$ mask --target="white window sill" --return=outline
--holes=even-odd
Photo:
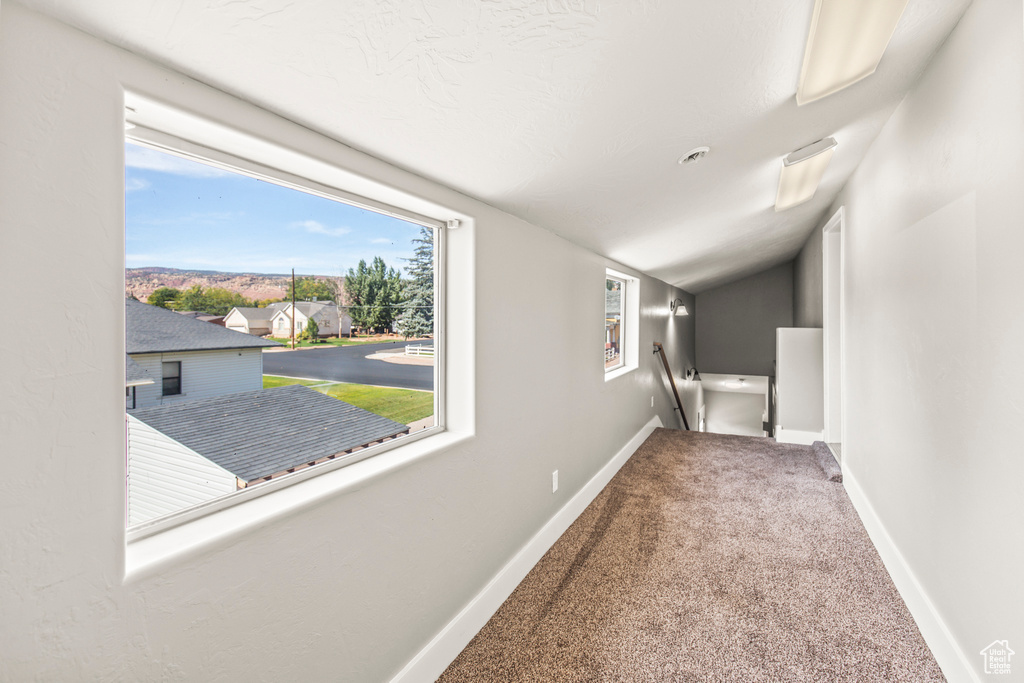
[[[355,488],[361,488],[371,481],[403,467],[412,462],[447,450],[471,438],[473,434],[444,431],[438,434],[318,475],[251,499],[126,543],[124,583],[129,583],[157,573],[172,564],[231,543],[236,536]]]
[[[605,380],[606,382],[629,373],[637,369],[638,365],[627,365],[616,369],[605,372]]]

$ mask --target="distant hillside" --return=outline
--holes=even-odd
[[[290,275],[250,273],[234,273],[200,270],[184,270],[160,267],[125,268],[125,296],[134,295],[139,301],[145,301],[152,292],[161,287],[170,287],[183,290],[198,284],[203,288],[216,287],[225,289],[239,294],[248,299],[279,299],[284,297],[289,288]],[[339,279],[326,276],[314,276],[318,279],[333,280]]]

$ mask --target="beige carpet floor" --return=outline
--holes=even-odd
[[[944,679],[870,541],[841,484],[826,480],[810,447],[780,445],[771,440],[658,429],[542,559],[439,680],[443,683],[462,681],[694,681],[940,681]]]

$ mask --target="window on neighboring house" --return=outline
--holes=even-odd
[[[162,362],[162,396],[169,396],[181,394],[181,361],[176,361],[168,362]]]
[[[626,373],[638,367],[638,353],[639,333],[638,329],[639,309],[639,280],[634,277],[608,269],[606,275],[604,294],[604,316],[605,320],[604,341],[604,367],[606,380]]]
[[[265,159],[251,147],[231,148],[242,136],[205,136],[207,147],[149,126],[181,120],[179,130],[196,119],[132,94],[125,143],[126,353],[154,374],[162,370],[162,389],[143,387],[126,407],[128,463],[128,535],[147,533],[245,499],[248,488],[280,485],[359,460],[443,428],[443,275],[440,271],[444,246],[443,221],[346,192],[333,184],[353,176],[291,151],[268,147]],[[178,314],[189,310],[223,317],[233,309],[288,305],[295,301],[332,301],[346,310],[364,338],[341,337],[336,327],[322,323],[319,338],[302,340],[300,349],[290,350],[291,318],[280,314],[267,339]],[[190,375],[190,393],[182,395],[182,361],[161,361],[165,353],[186,354]],[[384,353],[404,355],[406,344],[413,348],[402,362],[390,362]],[[315,181],[299,175],[296,169],[314,169]],[[306,327],[296,316],[296,335]],[[161,396],[181,396],[165,405]],[[415,349],[431,348],[429,357]]]

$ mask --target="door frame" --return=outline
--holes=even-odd
[[[846,250],[845,207],[840,207],[822,228],[822,277],[824,385],[824,442],[845,444],[846,407],[845,394],[846,383],[845,370],[846,366],[845,357],[845,316],[845,260]]]

